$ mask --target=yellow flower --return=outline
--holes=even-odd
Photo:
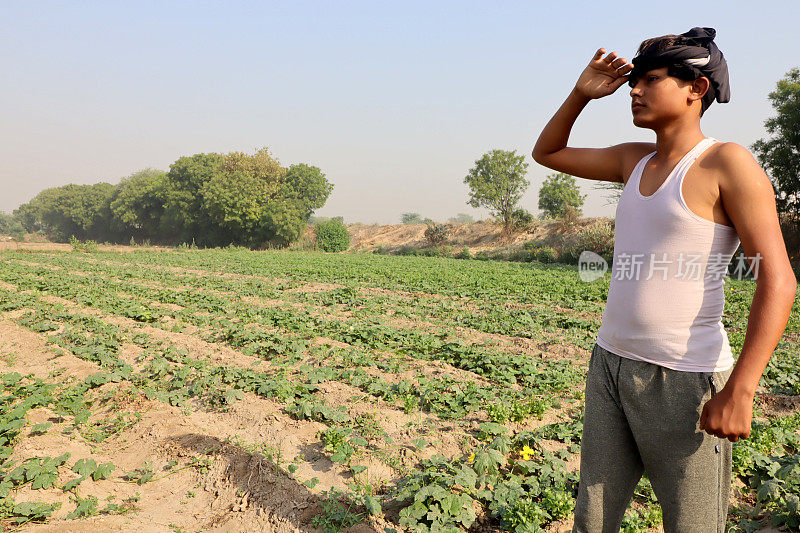
[[[472,463],[474,461],[475,457],[475,453],[473,453],[469,456],[468,461],[470,463]]]
[[[531,456],[535,454],[536,452],[527,445],[526,444],[520,452],[519,452],[521,456],[525,461],[530,460]]]

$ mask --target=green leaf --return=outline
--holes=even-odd
[[[40,423],[33,426],[30,433],[32,435],[40,435],[46,433],[49,428],[53,425],[52,422],[46,422],[44,423]]]
[[[39,502],[23,502],[13,506],[13,514],[20,515],[14,519],[18,523],[23,523],[32,520],[42,519],[51,515],[54,510],[61,506],[60,502],[53,504],[46,504]]]
[[[65,453],[53,459],[53,464],[56,466],[60,466],[64,465],[71,455],[70,451]]]
[[[458,516],[462,510],[463,506],[461,499],[458,495],[451,494],[445,497],[441,502],[442,511],[454,517]]]
[[[88,496],[87,498],[79,500],[75,510],[68,514],[65,518],[68,519],[73,519],[88,516],[92,516],[98,514],[97,505],[97,498],[94,496]]]
[[[88,420],[91,413],[88,409],[84,409],[77,413],[74,418],[76,425],[80,425],[85,424]]]
[[[244,394],[241,390],[233,389],[228,389],[223,393],[224,399],[226,404],[232,404],[239,400],[244,399]]]
[[[80,477],[72,480],[66,483],[62,489],[64,492],[68,492],[76,487],[86,479],[87,479],[85,475]]]
[[[455,476],[453,480],[455,484],[459,485],[467,489],[474,489],[477,481],[477,475],[474,469],[466,465],[462,465],[460,470]]]
[[[423,449],[424,448],[429,444],[426,440],[421,438],[418,438],[411,441],[414,446],[419,450]]]
[[[367,446],[367,440],[362,437],[352,437],[354,438],[350,439],[350,443],[354,446]]]
[[[7,387],[11,387],[20,381],[22,377],[18,372],[9,373],[0,375],[0,378]]]
[[[758,489],[757,496],[759,501],[770,500],[778,500],[781,492],[781,487],[783,483],[781,480],[773,478],[764,482]]]
[[[78,460],[72,468],[72,471],[80,475],[85,477],[89,477],[97,468],[97,462],[93,459],[88,459],[84,458]]]
[[[790,513],[794,513],[795,515],[800,514],[800,497],[795,494],[787,494],[786,497],[787,509]]]
[[[48,471],[42,473],[35,478],[32,483],[31,487],[33,490],[46,489],[51,488],[55,482],[57,478],[57,473]]]
[[[370,495],[366,495],[364,498],[364,504],[368,511],[372,515],[379,515],[382,511],[381,506],[377,499]]]
[[[98,466],[91,475],[93,480],[96,481],[102,479],[106,479],[115,468],[115,465],[108,463],[103,463]]]

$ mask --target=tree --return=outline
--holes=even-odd
[[[264,226],[267,210],[270,203],[270,184],[264,180],[242,171],[236,171],[231,173],[222,172],[216,173],[204,183],[200,190],[201,204],[210,224],[215,230],[203,240],[210,244],[215,245],[233,242],[250,246],[254,246],[271,236]]]
[[[81,185],[73,184],[45,189],[28,203],[15,210],[14,214],[20,218],[27,229],[32,228],[41,229],[52,239],[59,242],[67,242],[72,235],[80,240],[115,241],[118,237],[113,228],[110,203],[116,187],[108,183],[99,183],[92,185]]]
[[[776,205],[779,213],[787,213],[796,223],[800,223],[800,68],[792,68],[777,84],[777,88],[767,96],[778,115],[765,120],[766,131],[773,137],[766,139],[758,139],[750,147],[756,154],[759,162],[771,178],[776,197]]]
[[[24,235],[25,231],[21,222],[16,216],[2,212],[0,212],[0,234],[11,236],[15,241],[20,242],[24,240]]]
[[[206,184],[219,174],[223,156],[216,153],[202,153],[181,157],[171,165],[165,179],[165,224],[173,229],[177,242],[189,242],[193,240],[200,245],[214,245],[217,238],[206,209],[201,191]]]
[[[507,237],[512,232],[512,215],[517,203],[529,185],[526,175],[528,164],[524,160],[524,155],[516,155],[516,150],[510,151],[495,149],[486,153],[479,159],[475,161],[475,166],[470,169],[464,181],[470,188],[470,197],[468,204],[474,207],[488,207],[493,215],[503,222],[503,236]]]
[[[25,230],[31,233],[43,231],[43,228],[39,217],[37,208],[29,202],[19,206],[18,208],[13,211],[13,217],[19,220]]]
[[[604,205],[612,205],[618,203],[625,185],[620,182],[615,182],[599,181],[593,188],[597,190],[608,191],[608,195],[606,197],[609,201]]]
[[[464,224],[473,223],[474,219],[471,215],[463,213],[458,213],[455,217],[451,217],[447,222],[456,223],[460,223]]]
[[[280,197],[300,200],[304,206],[306,214],[303,216],[306,222],[314,210],[323,207],[335,187],[325,178],[325,174],[317,167],[301,163],[290,166],[287,170],[283,178],[282,188],[279,192]]]
[[[539,207],[545,215],[554,218],[561,218],[566,212],[566,206],[572,206],[580,214],[586,195],[580,195],[579,189],[573,176],[561,172],[548,175],[539,191]]]
[[[401,223],[405,225],[420,224],[423,222],[421,215],[418,213],[403,213],[401,216]]]
[[[255,247],[267,242],[285,245],[300,237],[313,211],[323,206],[333,188],[319,168],[302,163],[283,168],[265,147],[251,155],[240,152],[199,154],[178,158],[166,173],[153,169],[145,169],[123,179],[119,184],[69,185],[44,190],[28,203],[17,209],[14,215],[28,231],[46,231],[53,239],[65,241],[71,237],[116,242],[153,239],[163,242],[194,242],[201,246],[244,244]]]
[[[165,237],[161,227],[164,212],[166,175],[164,171],[149,168],[137,172],[121,180],[116,189],[110,203],[110,207],[113,218],[113,223],[122,235],[140,240],[150,239],[161,240]]]

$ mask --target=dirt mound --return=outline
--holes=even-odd
[[[551,238],[560,233],[566,236],[607,218],[580,218],[573,227],[564,231],[559,221],[550,220],[544,221],[537,221],[528,229],[517,231],[506,242],[502,238],[502,225],[488,221],[472,223],[451,223],[447,243],[458,248],[467,247],[472,253],[488,250],[520,248],[524,243],[533,240],[542,240]],[[353,224],[348,226],[351,239],[350,251],[369,251],[382,246],[391,250],[405,246],[424,247],[429,245],[424,233],[428,225],[423,224],[407,225],[373,225]]]

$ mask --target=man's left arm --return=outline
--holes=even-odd
[[[797,282],[790,263],[780,228],[772,184],[762,168],[747,149],[735,143],[724,143],[715,155],[720,173],[719,187],[724,209],[736,229],[745,255],[752,264],[754,258],[758,257],[755,293],[750,311],[745,338],[740,355],[724,388],[705,404],[700,421],[700,429],[716,436],[734,441],[750,436],[754,397],[762,374],[785,329],[797,293]]]

